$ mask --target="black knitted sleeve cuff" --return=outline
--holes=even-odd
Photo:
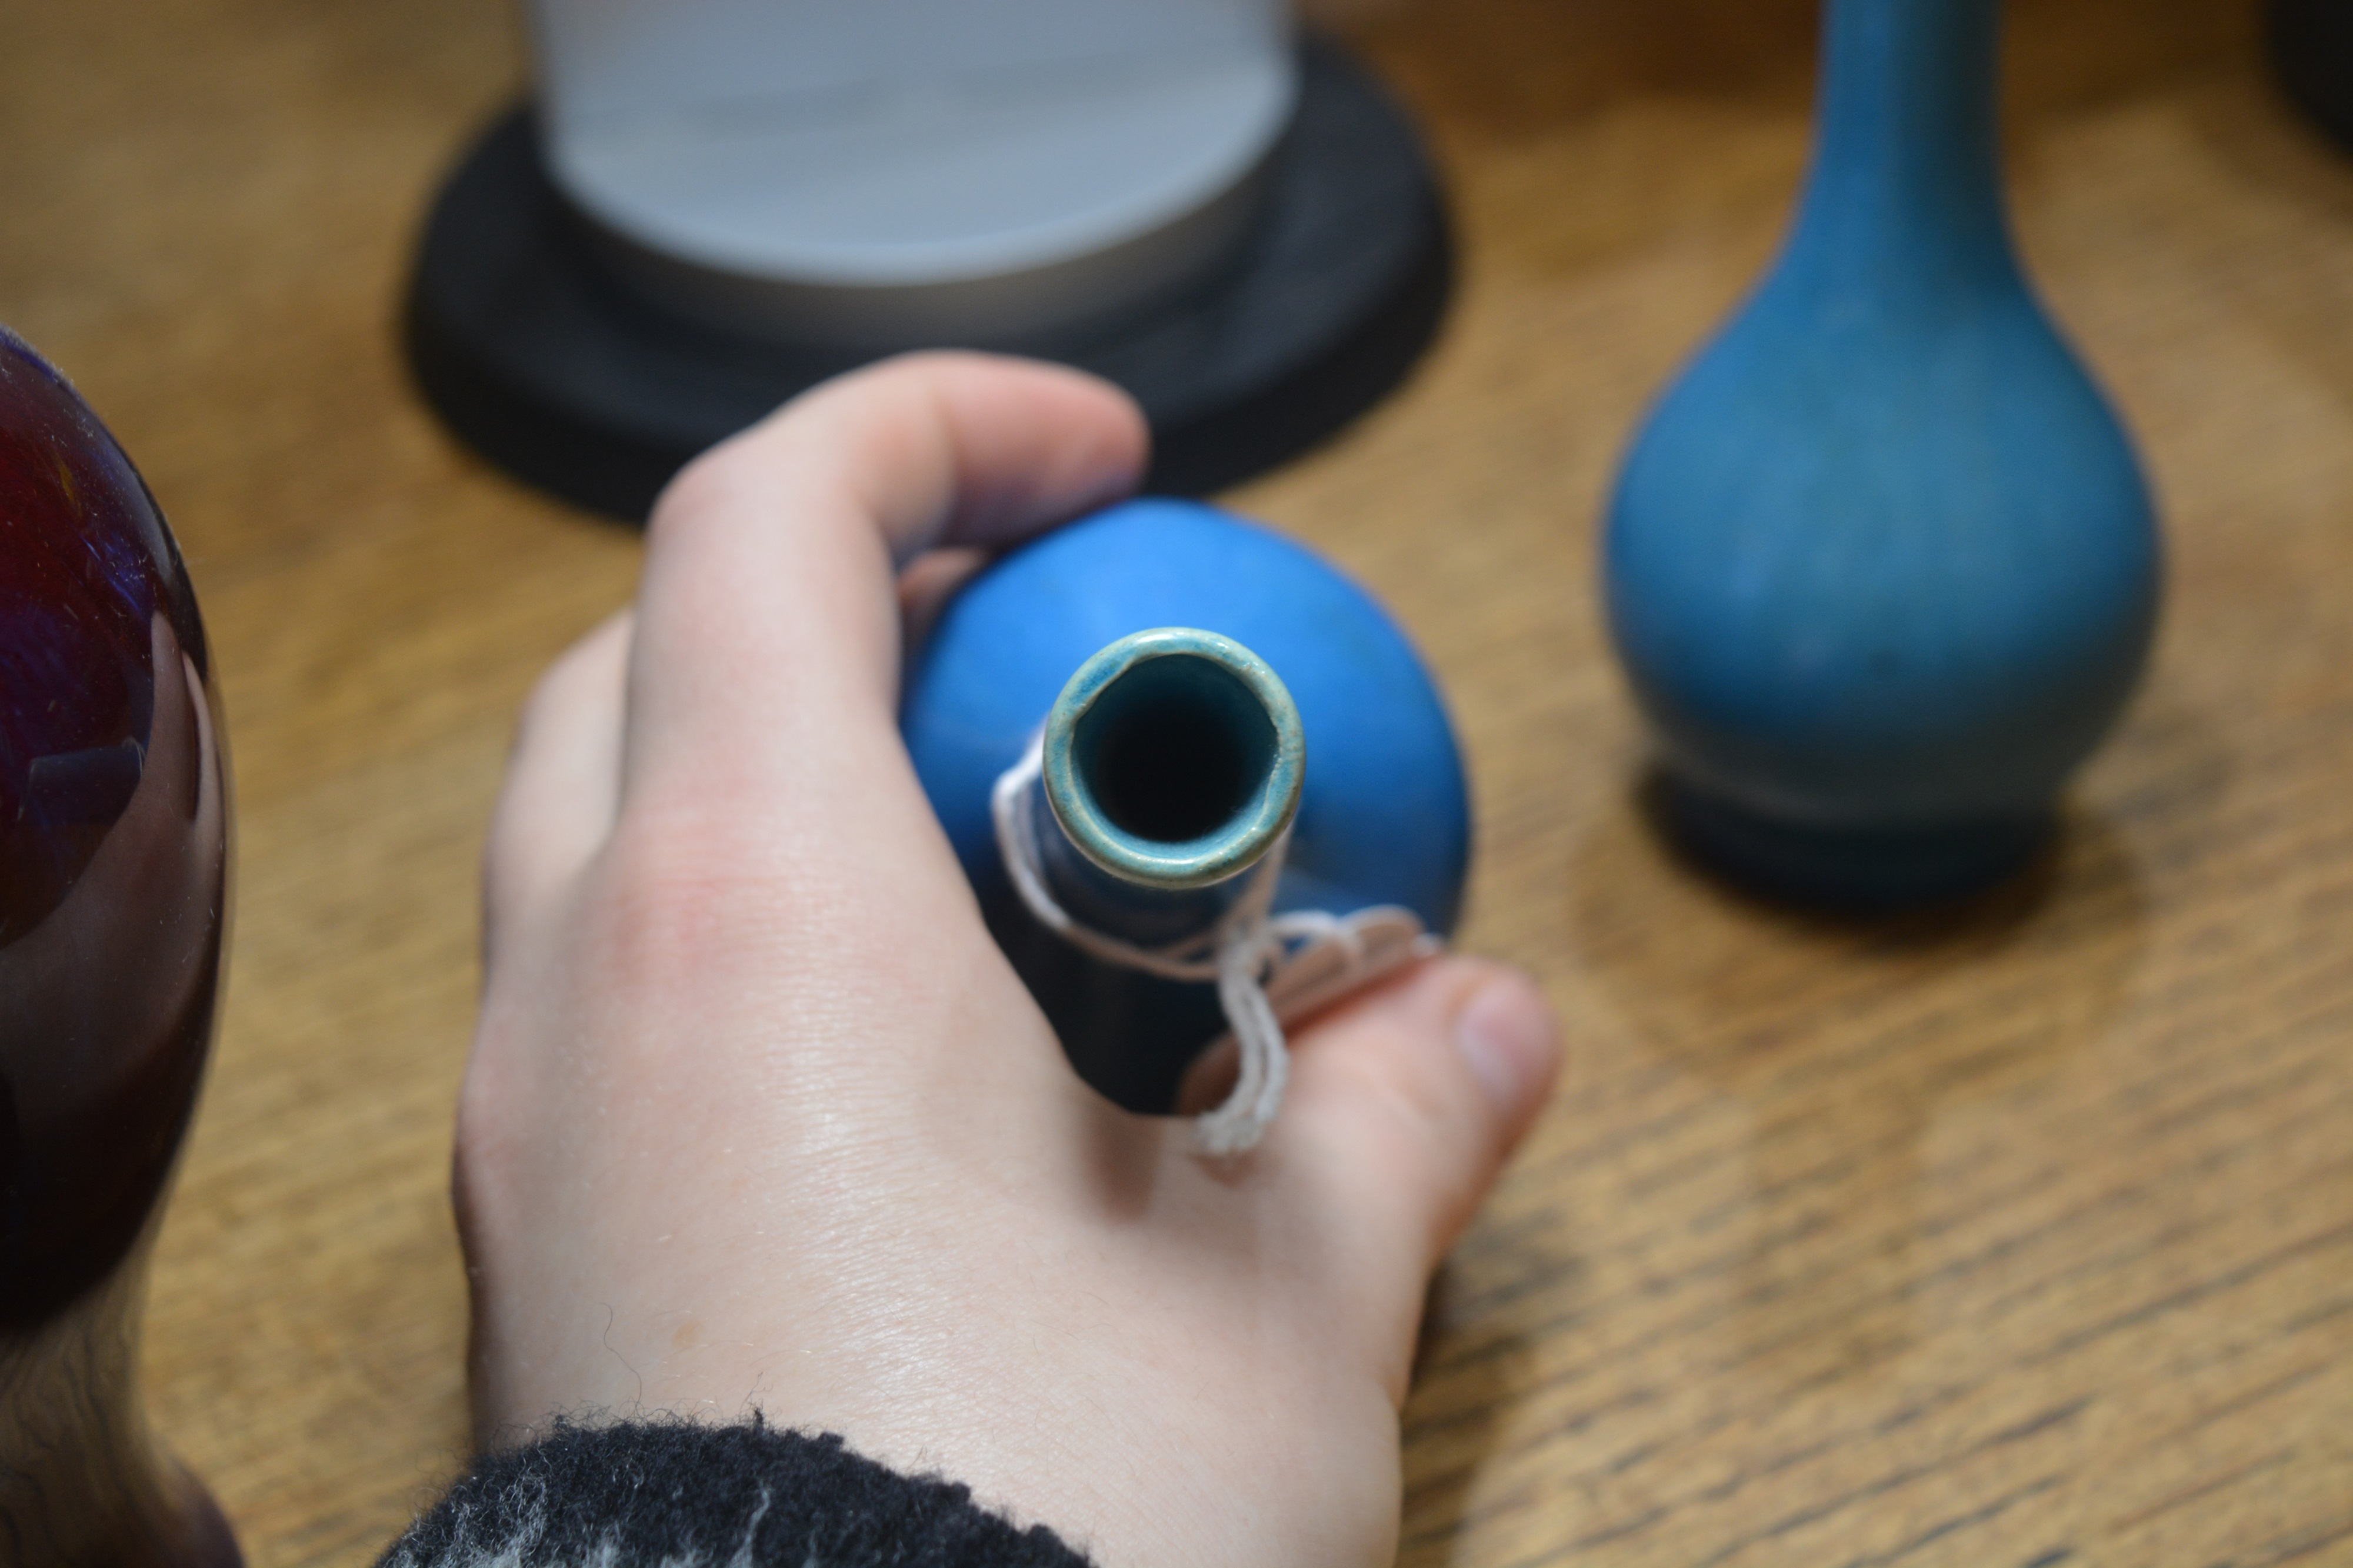
[[[632,1423],[603,1427],[562,1426],[533,1446],[485,1458],[385,1554],[379,1568],[649,1568],[663,1564],[736,1568],[1089,1568],[1088,1561],[1041,1525],[1021,1530],[974,1502],[967,1488],[941,1479],[907,1477],[848,1450],[839,1437],[774,1429],[755,1418],[750,1426],[708,1426],[680,1422]]]

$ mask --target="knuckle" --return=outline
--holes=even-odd
[[[1350,1110],[1350,1137],[1358,1168],[1382,1170],[1406,1183],[1417,1201],[1408,1206],[1426,1216],[1434,1237],[1449,1235],[1473,1205],[1484,1181],[1482,1130],[1463,1091],[1431,1043],[1398,1037],[1382,1040],[1378,1048],[1352,1053],[1338,1073]]]
[[[783,437],[772,421],[756,425],[703,451],[678,471],[657,497],[647,521],[649,545],[723,526],[728,519],[767,510],[792,465],[791,453],[798,444]]]
[[[516,1068],[518,1042],[501,1037],[512,1033],[496,1009],[487,1010],[459,1089],[456,1111],[450,1190],[461,1226],[470,1233],[494,1222],[512,1206],[512,1196],[526,1160],[532,1088]]]
[[[725,935],[721,911],[744,869],[742,848],[727,836],[692,819],[668,818],[649,822],[647,813],[626,816],[604,851],[592,929],[583,934],[595,949],[594,959],[607,973],[634,977],[657,977],[671,973]]]
[[[708,449],[689,461],[671,479],[657,497],[649,521],[652,527],[679,526],[719,506],[738,489],[744,448],[740,441],[726,441]]]
[[[590,871],[575,936],[584,963],[600,976],[599,987],[675,1006],[695,1006],[697,990],[727,975],[741,983],[773,977],[789,955],[819,940],[835,874],[796,836],[759,820],[757,805],[731,810],[723,799],[702,795],[683,802],[639,802],[626,809]]]
[[[1411,1041],[1400,1038],[1385,1041],[1380,1051],[1365,1053],[1352,1064],[1356,1094],[1370,1120],[1388,1137],[1421,1149],[1458,1135],[1460,1102],[1442,1074]]]
[[[532,740],[547,730],[567,708],[585,665],[582,648],[575,647],[559,657],[537,679],[526,699],[517,721],[515,746],[518,751],[528,745]]]
[[[700,455],[674,476],[657,498],[647,522],[649,552],[674,550],[683,539],[707,531],[716,521],[735,508],[746,489],[745,455],[738,443],[730,441]]]

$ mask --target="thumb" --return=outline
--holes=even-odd
[[[1508,1155],[1533,1125],[1549,1095],[1560,1060],[1558,1031],[1548,1005],[1531,980],[1515,969],[1483,960],[1448,956],[1428,962],[1324,1016],[1295,1037],[1290,1100],[1268,1137],[1291,1200],[1316,1205],[1323,1228],[1337,1226],[1353,1279],[1390,1290],[1398,1311],[1418,1314],[1425,1281],[1489,1191]]]

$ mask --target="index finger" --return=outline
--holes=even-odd
[[[691,778],[695,788],[801,789],[820,772],[842,780],[843,745],[893,744],[900,645],[894,568],[936,544],[1000,545],[1126,493],[1141,476],[1148,438],[1135,405],[1109,384],[1060,367],[972,353],[906,355],[824,384],[691,464],[661,497],[651,520],[630,676],[623,795]]]

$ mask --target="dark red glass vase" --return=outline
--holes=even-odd
[[[63,377],[12,333],[0,327],[0,1568],[230,1568],[239,1557],[209,1495],[150,1438],[135,1381],[145,1261],[210,1047],[226,934],[232,806],[205,639],[186,571],[151,494],[118,445]]]

